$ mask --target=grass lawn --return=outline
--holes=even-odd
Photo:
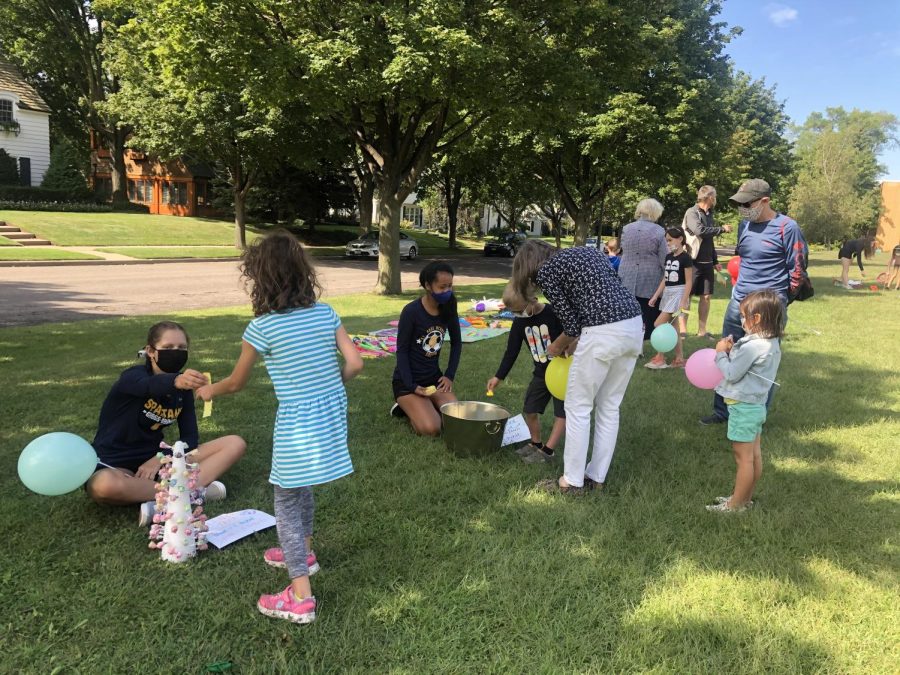
[[[523,465],[508,452],[489,460],[457,460],[439,440],[419,439],[388,413],[393,359],[366,362],[364,373],[348,386],[354,476],[317,488],[316,549],[323,570],[311,580],[320,603],[317,623],[304,628],[258,615],[256,596],[284,588],[286,575],[262,563],[262,551],[277,543],[274,528],[179,567],[163,563],[136,526],[137,508],[102,508],[88,502],[81,491],[52,499],[27,492],[12,470],[19,452],[33,436],[64,429],[91,439],[100,404],[120,371],[130,365],[154,316],[0,330],[0,367],[6,391],[0,449],[6,470],[0,477],[0,516],[7,539],[0,552],[1,644],[6,672],[203,672],[207,663],[230,660],[241,673],[320,671],[433,672],[672,672],[679,673],[896,672],[900,634],[898,579],[900,356],[896,341],[899,293],[846,292],[829,284],[839,267],[831,254],[817,255],[812,265],[816,299],[792,305],[777,395],[763,438],[764,471],[754,511],[731,518],[708,514],[702,506],[730,489],[735,471],[724,427],[699,427],[695,419],[710,410],[711,394],[689,386],[681,371],[636,369],[622,407],[620,435],[606,490],[583,498],[544,495],[532,488],[537,479],[557,475],[558,467]],[[211,515],[252,506],[271,512],[272,492],[267,482],[275,401],[264,367],[259,366],[246,392],[216,401],[213,417],[200,422],[202,439],[235,432],[248,440],[248,455],[227,477],[228,501],[209,505]],[[178,314],[193,336],[190,366],[224,377],[234,362],[250,311],[244,307]],[[465,346],[456,388],[461,398],[483,399],[484,385],[498,364],[506,342],[500,338]],[[331,300],[351,332],[380,328],[413,296],[389,299],[360,295]],[[518,413],[531,370],[524,353],[494,401]],[[499,294],[501,285],[459,289],[460,298]],[[719,322],[726,302],[719,286],[712,322]],[[691,337],[688,351],[712,344]]]
[[[19,246],[19,244],[14,241],[0,235],[0,246]]]
[[[49,248],[39,248],[24,246],[17,246],[15,247],[6,247],[0,248],[0,261],[8,260],[25,261],[58,260],[97,260],[101,257],[79,252]]]
[[[61,246],[88,246],[145,245],[149,246],[208,245],[233,245],[234,227],[232,223],[219,220],[197,218],[128,213],[78,213],[54,212],[0,211],[0,219]],[[248,241],[257,235],[248,227]]]
[[[96,249],[102,252],[119,254],[140,259],[198,258],[239,257],[241,252],[232,246],[222,247],[204,247],[200,246],[188,247],[135,247],[105,247]]]

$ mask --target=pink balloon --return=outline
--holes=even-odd
[[[702,389],[713,389],[723,380],[723,375],[715,363],[715,357],[716,353],[715,349],[709,348],[705,348],[693,353],[688,359],[685,366],[685,373],[689,381],[695,386]]]

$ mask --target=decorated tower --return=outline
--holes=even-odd
[[[183,562],[196,555],[196,550],[205,550],[207,546],[205,539],[207,527],[205,523],[207,516],[203,514],[202,489],[198,488],[199,464],[189,462],[186,444],[180,441],[174,444],[172,456],[158,454],[162,467],[159,472],[159,481],[156,485],[156,509],[149,535],[151,540],[148,547],[160,549],[162,559],[171,562]]]

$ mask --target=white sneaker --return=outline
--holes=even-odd
[[[219,481],[212,481],[206,488],[204,499],[204,501],[220,501],[226,498],[227,491],[225,485]]]
[[[151,525],[153,521],[153,517],[156,513],[156,508],[155,501],[143,502],[140,506],[139,521],[139,527],[146,527]]]

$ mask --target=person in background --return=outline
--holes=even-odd
[[[740,258],[739,276],[723,319],[722,338],[730,336],[737,342],[745,333],[740,314],[740,303],[749,293],[760,290],[770,290],[776,293],[784,306],[783,318],[787,321],[787,306],[791,292],[800,287],[803,280],[808,254],[808,247],[799,225],[790,217],[776,212],[771,206],[771,187],[763,179],[752,179],[743,183],[730,201],[737,206],[741,220],[739,224],[736,253]],[[726,422],[728,418],[728,409],[722,396],[715,393],[713,413],[698,420],[702,426]],[[768,406],[774,393],[774,384],[769,393]]]
[[[656,289],[663,274],[667,249],[663,228],[657,224],[663,212],[663,207],[656,199],[643,199],[637,206],[634,216],[636,220],[623,228],[620,241],[622,253],[618,274],[622,283],[636,298],[640,306],[644,331],[644,340],[649,340],[659,313],[658,309],[649,305],[649,300]]]
[[[608,240],[606,244],[607,252],[610,262],[615,270],[618,271],[621,261],[621,250],[618,238],[615,237]]]
[[[892,281],[894,284],[895,290],[900,290],[900,245],[898,245],[893,248],[891,257],[888,263],[885,275],[884,289],[889,291]]]
[[[660,314],[655,324],[657,327],[671,321],[673,316],[677,316],[678,328],[678,338],[675,348],[675,356],[670,367],[679,368],[685,367],[683,343],[687,326],[687,319],[684,313],[690,306],[690,295],[693,267],[690,248],[686,244],[684,231],[680,226],[666,230],[666,239],[669,250],[666,260],[664,275],[657,290],[650,300],[650,306],[659,306]],[[666,362],[664,353],[659,352],[644,366],[649,369],[663,369],[670,366]]]
[[[698,297],[698,337],[711,337],[707,330],[707,324],[711,301],[714,292],[716,271],[721,270],[715,246],[715,236],[732,231],[729,225],[717,227],[714,219],[713,210],[716,204],[716,191],[713,186],[705,185],[698,190],[697,203],[686,211],[682,223],[694,263],[694,270],[692,294]]]
[[[842,288],[850,289],[849,280],[849,269],[853,257],[856,257],[861,276],[864,277],[865,273],[863,265],[863,256],[868,260],[873,255],[874,241],[871,237],[862,237],[857,239],[849,240],[843,243],[839,251],[838,256],[842,266],[841,281]]]

